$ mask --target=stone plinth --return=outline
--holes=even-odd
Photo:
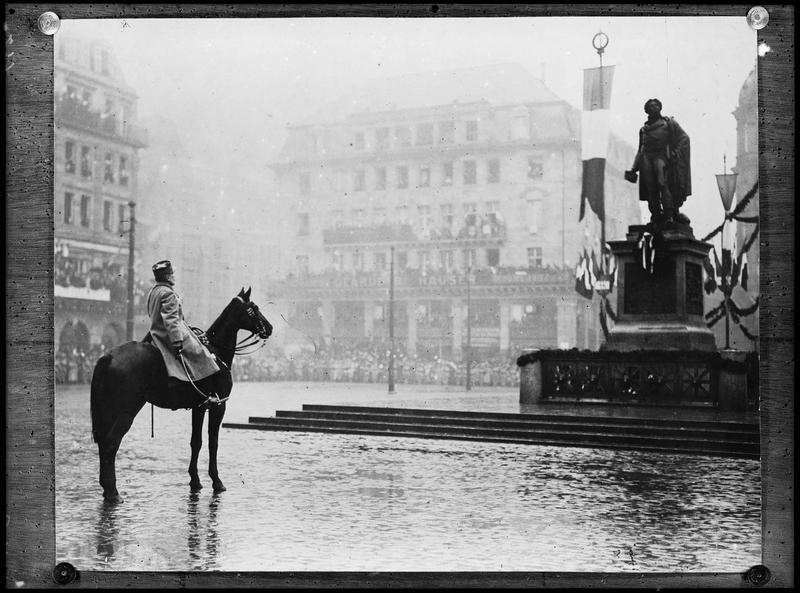
[[[608,242],[618,265],[617,304],[617,320],[601,350],[631,351],[648,350],[717,351],[713,332],[705,326],[703,304],[703,261],[712,245],[694,239],[691,226],[679,224],[669,224],[656,234],[649,225],[630,226],[625,240]],[[651,270],[644,259],[638,243],[645,233],[650,233],[654,240],[655,257]]]

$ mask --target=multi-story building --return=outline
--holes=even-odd
[[[282,154],[273,164],[285,221],[281,266],[289,278],[272,292],[295,331],[287,333],[288,342],[315,336],[328,343],[382,342],[388,335],[390,268],[394,256],[394,332],[410,354],[435,351],[460,356],[468,338],[473,349],[503,354],[525,347],[597,348],[602,338],[596,305],[576,294],[574,266],[589,233],[600,234],[578,220],[581,186],[580,112],[515,63],[455,71],[414,75],[379,81],[320,109],[318,115],[291,126]],[[607,159],[606,194],[606,238],[622,237],[628,225],[639,223],[641,214],[635,187],[624,182],[622,172],[633,160],[634,148],[612,135]]]
[[[71,363],[77,357],[85,357],[93,346],[111,347],[126,339],[128,236],[130,213],[129,203],[137,200],[138,150],[147,145],[146,134],[136,123],[136,94],[125,82],[112,50],[103,42],[59,34],[56,38],[54,62],[55,120],[54,175],[55,253],[54,258],[55,344],[61,358],[67,357],[71,381],[83,379],[79,365]]]

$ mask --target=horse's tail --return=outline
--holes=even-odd
[[[111,417],[107,408],[108,404],[107,381],[108,370],[112,360],[111,354],[107,354],[100,357],[95,367],[91,381],[90,400],[90,404],[92,428],[92,433],[94,442],[99,443],[99,438],[104,435],[108,434],[111,427],[110,424]]]

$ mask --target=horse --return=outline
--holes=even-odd
[[[192,382],[179,382],[168,378],[165,362],[158,348],[151,343],[134,341],[121,344],[99,358],[95,366],[91,382],[90,404],[93,440],[97,443],[99,459],[99,482],[103,489],[104,501],[111,503],[121,503],[122,499],[116,487],[115,459],[123,437],[129,430],[136,415],[146,403],[168,409],[192,409],[191,459],[188,471],[190,475],[190,488],[193,493],[203,488],[196,468],[202,443],[202,432],[206,409],[209,413],[208,437],[209,460],[208,473],[211,478],[214,492],[219,493],[226,489],[218,474],[217,455],[219,429],[226,410],[225,400],[229,397],[233,384],[230,368],[235,354],[243,354],[245,349],[266,340],[272,334],[272,326],[260,312],[258,306],[250,300],[251,289],[243,289],[232,299],[206,332],[208,347],[221,363],[222,373],[215,383],[219,399],[206,398]],[[249,336],[237,343],[238,330],[251,331]]]

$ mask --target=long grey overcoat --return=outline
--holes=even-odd
[[[151,288],[147,298],[147,311],[151,321],[150,332],[153,338],[153,343],[157,346],[165,361],[168,375],[184,381],[189,380],[180,360],[176,357],[171,345],[177,341],[182,341],[183,357],[190,372],[192,381],[197,381],[213,374],[220,370],[212,354],[199,340],[184,319],[181,299],[171,285],[165,282],[158,282]]]

